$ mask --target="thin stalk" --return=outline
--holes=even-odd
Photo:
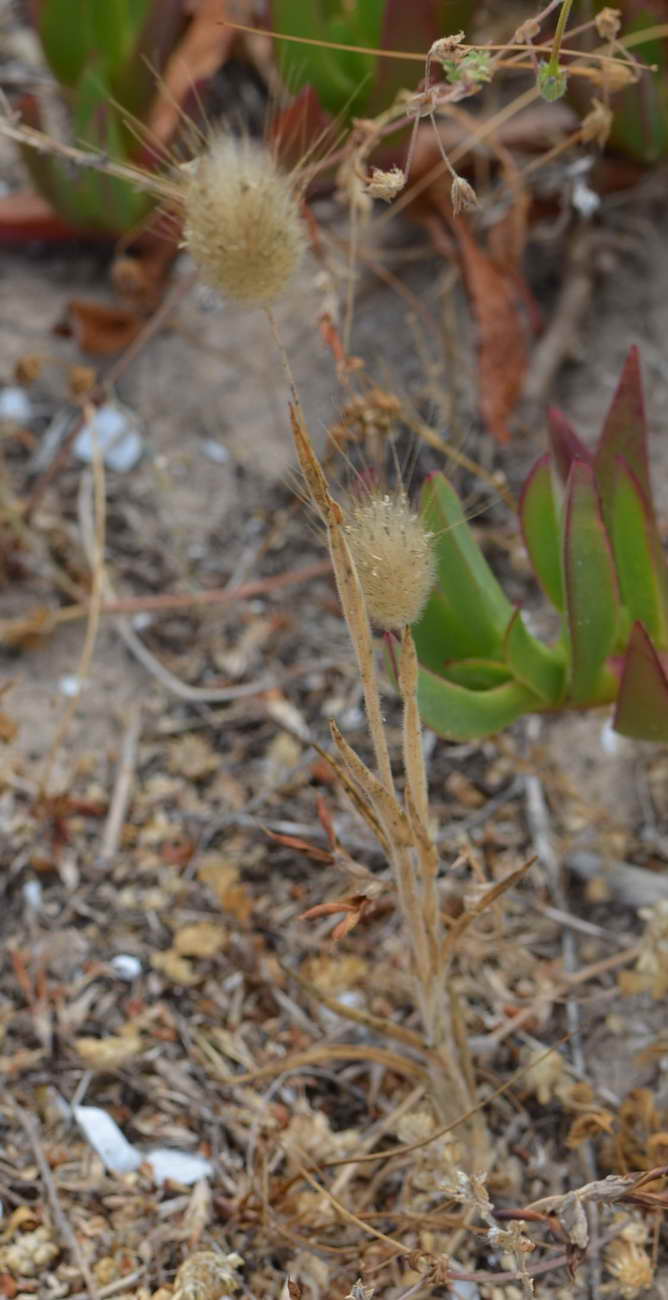
[[[559,57],[563,39],[569,15],[572,8],[573,0],[564,0],[557,22],[548,69],[550,75],[555,75],[559,70]]]

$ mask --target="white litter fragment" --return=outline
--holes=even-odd
[[[38,879],[28,879],[23,886],[23,895],[26,906],[30,909],[36,911],[40,909],[42,901],[42,888]]]
[[[88,1141],[97,1153],[107,1168],[112,1172],[121,1174],[137,1170],[143,1162],[143,1158],[139,1151],[127,1140],[113,1119],[101,1108],[90,1106],[72,1106],[72,1113]]]
[[[155,1148],[143,1153],[129,1142],[113,1119],[102,1109],[92,1106],[72,1106],[72,1113],[88,1141],[97,1153],[109,1171],[120,1174],[136,1171],[143,1163],[150,1165],[156,1183],[160,1184],[168,1180],[189,1186],[213,1174],[213,1166],[209,1161],[198,1155],[167,1148]]]
[[[203,441],[201,445],[203,453],[214,463],[223,464],[229,459],[229,450],[221,443],[213,439],[208,439]]]
[[[33,413],[33,403],[23,387],[13,385],[0,389],[0,419],[21,425],[28,423]]]
[[[117,954],[111,960],[110,965],[117,976],[121,979],[130,982],[139,977],[142,972],[142,965],[140,960],[136,956],[129,954]]]
[[[449,1284],[451,1300],[479,1300],[480,1293],[477,1283],[462,1279],[455,1279]]]
[[[189,1186],[213,1174],[213,1167],[209,1161],[198,1155],[167,1148],[157,1148],[145,1153],[144,1161],[151,1165],[156,1183],[160,1184],[167,1180]]]
[[[577,212],[584,217],[587,218],[593,215],[601,205],[601,197],[583,179],[577,179],[573,187],[572,196],[572,203]]]
[[[144,443],[139,431],[139,421],[132,411],[115,403],[108,403],[100,406],[83,426],[75,440],[73,449],[76,456],[85,463],[93,463],[95,439],[107,467],[118,472],[127,472],[135,466],[143,453]]]
[[[622,737],[613,728],[611,719],[608,719],[601,729],[600,736],[600,744],[603,751],[610,755],[614,755],[620,752],[623,746]]]
[[[72,698],[79,695],[81,688],[81,680],[75,675],[71,674],[67,674],[60,679],[59,686],[61,693],[67,697]]]

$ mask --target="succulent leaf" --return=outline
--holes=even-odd
[[[607,525],[611,496],[617,472],[618,457],[623,457],[638,481],[647,502],[651,506],[652,496],[651,491],[647,442],[647,426],[638,348],[633,346],[629,352],[601,432],[594,459],[595,472],[605,520]]]
[[[446,680],[473,690],[487,690],[512,680],[508,666],[504,663],[492,660],[471,658],[450,662],[437,675],[443,676]]]
[[[517,608],[507,629],[504,646],[506,662],[511,670],[514,678],[540,697],[547,705],[556,706],[562,698],[565,687],[565,666],[563,654],[548,648],[530,634],[524,623],[521,612]]]
[[[614,726],[617,731],[632,738],[664,743],[668,743],[668,672],[641,623],[636,621],[632,630],[620,685],[614,721]]]
[[[563,543],[563,565],[570,654],[569,694],[574,704],[586,705],[609,698],[610,685],[604,664],[615,646],[619,622],[619,593],[610,545],[605,530],[591,465],[575,460],[570,471],[566,494]]]
[[[609,527],[622,598],[632,620],[643,624],[651,638],[661,647],[668,648],[668,572],[653,512],[643,492],[639,480],[622,457],[617,457],[615,477],[610,489],[609,512]]]
[[[548,412],[548,429],[553,462],[560,481],[565,485],[568,479],[571,468],[574,462],[579,461],[586,463],[592,463],[592,454],[581,440],[564,414],[557,407],[551,407]]]
[[[519,502],[519,514],[524,541],[535,574],[543,589],[556,608],[560,610],[564,608],[564,596],[558,519],[550,457],[549,452],[539,460],[526,480]]]
[[[448,681],[424,669],[420,669],[418,684],[418,702],[422,719],[437,733],[451,740],[467,740],[480,738],[494,733],[509,725],[525,713],[541,709],[541,700],[519,683],[507,682],[486,690],[474,690]]]
[[[445,626],[438,639],[440,664],[449,659],[475,657],[501,658],[504,634],[513,613],[511,606],[483,556],[470,528],[458,496],[444,475],[436,473],[428,481],[422,493],[421,515],[433,535],[437,564],[437,586],[421,620],[414,629],[418,654],[423,659],[421,647],[434,624],[437,612],[445,616]]]

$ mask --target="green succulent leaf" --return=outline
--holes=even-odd
[[[131,229],[150,209],[151,201],[148,196],[132,188],[128,183],[100,172],[92,171],[80,173],[71,189],[71,202],[74,206],[74,218],[77,225],[116,233]],[[73,132],[75,139],[112,157],[124,158],[123,130],[118,110],[113,106],[111,91],[102,71],[93,66],[87,66],[78,84],[75,109],[73,116]]]
[[[609,526],[622,598],[632,620],[640,622],[657,645],[668,649],[668,572],[652,509],[645,498],[640,482],[623,458],[618,457],[615,478],[610,489]]]
[[[461,741],[481,738],[503,729],[525,713],[542,708],[541,700],[517,682],[507,682],[486,690],[474,690],[448,681],[422,668],[418,680],[418,704],[422,718],[435,732],[449,739]]]
[[[620,618],[619,592],[612,555],[602,516],[592,468],[587,463],[575,461],[571,469],[566,493],[563,545],[563,566],[570,659],[569,695],[574,704],[587,705],[610,698],[610,674],[605,665],[615,646]]]
[[[322,106],[335,115],[344,113],[348,116],[360,111],[368,95],[376,70],[376,56],[328,48],[316,44],[308,45],[278,39],[277,46],[279,67],[285,83],[294,93],[309,85],[316,91]],[[381,27],[382,7],[378,0],[368,0],[357,8],[347,8],[341,4],[329,5],[319,0],[272,0],[272,22],[274,30],[288,36],[304,37],[311,41],[332,41],[350,45],[378,47]]]
[[[652,503],[648,452],[647,425],[638,347],[631,347],[600,435],[594,459],[595,472],[605,521],[608,522],[619,457],[623,457],[638,481],[648,505]]]
[[[502,659],[503,638],[513,610],[482,554],[467,521],[459,497],[443,474],[437,473],[429,479],[422,493],[421,515],[434,537],[437,562],[437,585],[421,619],[413,629],[420,660],[436,670],[448,660],[467,658]]]
[[[46,57],[55,75],[64,86],[75,87],[92,58],[111,76],[129,58],[153,0],[83,0],[43,0],[39,15],[39,33]]]
[[[512,680],[508,667],[505,663],[484,659],[475,659],[471,658],[448,663],[439,675],[449,681],[476,691],[487,690]]]
[[[614,721],[614,728],[621,733],[632,738],[664,743],[668,743],[668,673],[642,624],[638,621],[633,627],[625,660],[619,691]]]
[[[565,665],[563,653],[550,649],[530,634],[525,625],[521,612],[517,608],[507,629],[504,647],[506,662],[514,678],[541,698],[546,704],[554,707],[561,701],[565,687]]]
[[[546,454],[536,464],[527,479],[521,495],[518,508],[524,541],[534,572],[543,589],[556,608],[560,610],[564,608],[564,597],[559,523],[555,495],[550,455]]]
[[[581,440],[565,415],[559,408],[550,407],[548,411],[548,430],[554,466],[557,472],[559,479],[565,487],[572,464],[576,461],[592,462],[593,458],[589,450]]]

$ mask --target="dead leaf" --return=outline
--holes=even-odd
[[[194,971],[192,964],[186,957],[182,956],[174,948],[151,954],[151,966],[162,973],[175,984],[187,987],[194,985],[201,979],[200,975]]]
[[[81,235],[81,230],[77,231],[57,215],[46,200],[33,191],[20,191],[0,198],[0,234],[3,244],[25,244],[33,241],[58,243]]]
[[[180,737],[170,745],[168,767],[170,772],[179,775],[195,780],[205,777],[218,768],[220,764],[220,757],[213,749],[209,741],[204,737],[195,733],[190,733]]]
[[[115,307],[73,298],[67,305],[67,313],[64,321],[55,328],[57,333],[74,336],[81,350],[95,356],[107,356],[116,354],[126,348],[137,336],[144,323],[136,311],[126,307]]]
[[[75,1038],[74,1046],[87,1067],[96,1070],[114,1070],[120,1068],[138,1056],[142,1049],[142,1040],[136,1029],[131,1029],[127,1032],[98,1039],[90,1037]]]
[[[174,950],[182,956],[206,958],[214,955],[222,950],[226,946],[228,939],[227,931],[221,926],[211,922],[204,921],[190,924],[183,927],[176,932],[173,943]]]
[[[507,422],[521,394],[528,363],[528,324],[515,269],[501,266],[477,244],[466,220],[459,216],[453,219],[455,227],[467,285],[477,320],[479,336],[479,364],[481,413],[491,433],[501,442],[508,442],[510,435]]]
[[[225,62],[237,32],[225,23],[224,0],[201,0],[193,11],[193,16],[181,40],[167,62],[159,89],[148,117],[147,138],[166,145],[184,116],[184,103],[198,84],[211,78]]]
[[[43,637],[51,628],[51,611],[45,607],[36,607],[27,614],[17,618],[0,621],[0,644],[10,648],[25,649],[31,649],[40,643]]]

